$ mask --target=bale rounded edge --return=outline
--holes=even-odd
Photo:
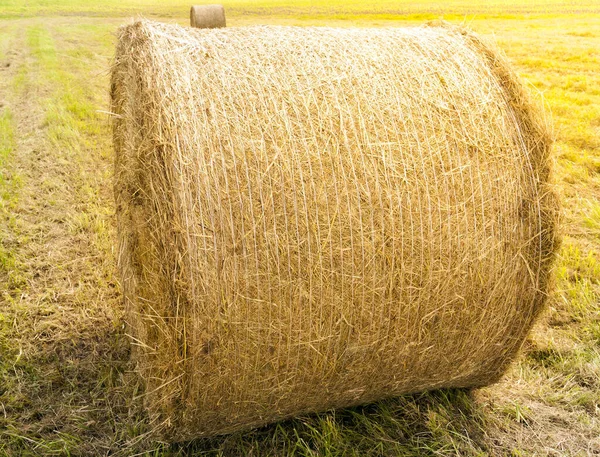
[[[212,4],[210,5],[193,5],[190,9],[190,26],[194,28],[206,28],[210,29],[215,28],[222,28],[226,27],[226,20],[224,7],[220,4]]]

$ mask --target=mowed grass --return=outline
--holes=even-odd
[[[4,0],[0,12],[0,72],[0,455],[139,455],[158,456],[225,455],[329,456],[340,455],[513,455],[600,455],[600,71],[600,20],[596,2],[530,2],[447,2],[443,8],[431,2],[385,1],[372,5],[360,0],[327,2],[237,1],[228,6],[228,23],[234,25],[261,23],[380,26],[417,25],[422,18],[444,16],[458,21],[466,18],[473,29],[496,40],[534,92],[544,99],[555,129],[555,183],[563,204],[563,242],[555,272],[555,289],[546,312],[526,344],[519,359],[499,384],[475,391],[448,390],[402,397],[362,407],[302,417],[245,433],[175,445],[156,443],[145,435],[152,430],[142,407],[143,386],[133,372],[115,268],[112,156],[108,110],[108,77],[116,27],[125,20],[119,15],[138,12],[185,24],[189,5],[174,1],[150,2],[146,0],[96,3],[80,0],[18,2]]]

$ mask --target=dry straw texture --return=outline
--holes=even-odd
[[[221,28],[226,26],[226,21],[224,7],[218,4],[212,5],[195,5],[190,8],[190,26],[198,28]]]
[[[306,412],[373,401],[383,397],[441,387],[480,386],[497,380],[520,346],[545,301],[551,260],[556,247],[555,225],[556,201],[548,186],[550,140],[545,123],[502,58],[472,34],[445,25],[398,29],[356,29],[259,27],[201,30],[141,21],[120,29],[112,82],[120,270],[140,370],[147,383],[146,402],[163,436],[172,440],[230,432]]]

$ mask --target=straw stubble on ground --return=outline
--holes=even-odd
[[[149,429],[138,403],[125,400],[136,396],[136,381],[130,380],[127,343],[122,326],[122,308],[115,288],[112,217],[110,134],[108,119],[94,110],[108,108],[108,67],[114,48],[114,32],[124,19],[83,17],[4,20],[0,23],[0,108],[2,280],[4,290],[0,307],[0,455],[128,455],[150,449],[147,455],[537,455],[597,455],[599,444],[600,315],[599,304],[600,190],[600,105],[598,60],[600,17],[588,15],[495,18],[471,23],[476,30],[494,35],[522,75],[544,93],[555,123],[557,183],[565,214],[563,231],[565,235],[556,270],[557,291],[517,364],[499,384],[472,394],[452,390],[382,402],[373,405],[292,420],[247,433],[171,447],[149,443],[143,436]],[[232,23],[278,22],[305,24],[307,20],[290,16],[277,19],[246,14],[232,19]],[[353,18],[354,24],[398,25],[364,17]],[[181,24],[187,24],[187,8],[181,14]]]
[[[111,154],[107,134],[108,122],[96,113],[96,107],[104,101],[102,70],[89,65],[100,49],[92,43],[84,50],[73,44],[74,32],[67,27],[49,27],[39,21],[35,24],[13,27],[3,59],[4,68],[2,94],[6,111],[10,110],[13,134],[3,165],[3,190],[11,193],[3,202],[3,246],[10,265],[1,276],[3,288],[0,335],[2,339],[1,394],[3,415],[0,419],[2,434],[0,449],[9,454],[21,455],[17,449],[35,449],[39,455],[63,454],[73,447],[91,454],[101,454],[114,444],[114,435],[106,447],[102,439],[90,442],[86,437],[111,434],[113,410],[121,409],[120,385],[110,392],[127,359],[128,342],[122,333],[117,285],[113,279],[112,214],[110,203]],[[7,440],[13,443],[5,450]]]

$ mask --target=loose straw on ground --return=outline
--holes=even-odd
[[[415,28],[358,29],[258,27],[200,30],[143,21],[121,28],[112,77],[117,210],[122,283],[139,370],[147,383],[146,403],[166,439],[177,440],[235,431],[308,412],[369,402],[386,397],[435,388],[482,386],[498,380],[522,343],[546,299],[552,257],[556,247],[556,200],[548,185],[550,141],[546,125],[504,59],[472,33],[444,25]]]

